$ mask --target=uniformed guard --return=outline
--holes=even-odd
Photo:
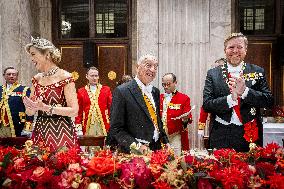
[[[0,137],[20,137],[23,130],[28,131],[32,131],[32,126],[33,116],[26,116],[25,109],[22,99],[25,95],[29,96],[31,92],[29,87],[21,85],[18,81],[18,71],[13,67],[8,67],[4,70],[3,74],[5,81],[4,85],[0,86],[0,100],[1,98],[0,105]]]

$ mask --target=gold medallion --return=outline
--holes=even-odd
[[[109,71],[108,73],[108,77],[111,81],[112,80],[116,79],[116,72],[113,71]]]
[[[76,81],[79,77],[79,76],[78,72],[74,71],[71,73],[74,80]]]

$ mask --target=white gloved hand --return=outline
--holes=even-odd
[[[204,130],[198,130],[198,136],[203,137],[204,135]]]
[[[82,125],[80,124],[76,124],[75,127],[75,129],[77,136],[83,136],[82,127]]]
[[[21,132],[21,136],[25,136],[29,138],[31,138],[32,135],[32,131],[28,131],[24,130]]]
[[[77,136],[83,136],[83,134],[82,130],[78,130],[80,131],[76,131]]]

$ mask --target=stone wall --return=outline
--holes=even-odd
[[[30,40],[30,35],[37,36],[41,36],[50,39],[52,35],[51,30],[51,4],[50,0],[1,0],[0,3],[0,71],[2,74],[4,69],[8,66],[13,66],[20,71],[19,81],[25,85],[31,86],[31,78],[36,72],[33,65],[29,59],[27,54],[24,49],[24,47]],[[1,76],[0,84],[4,84],[4,80]]]

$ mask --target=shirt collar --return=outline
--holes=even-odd
[[[152,87],[154,87],[150,84],[147,85],[147,86],[143,84],[141,80],[136,76],[135,78],[134,78],[138,85],[141,89],[143,93],[151,93],[152,91]]]
[[[9,90],[13,85],[14,84],[10,84],[6,83],[6,89]]]
[[[90,90],[93,92],[95,92],[97,88],[97,85],[90,85]]]
[[[228,63],[228,72],[231,73],[240,73],[242,71],[243,61],[239,64],[239,65],[235,67]]]
[[[177,92],[176,88],[172,93],[164,93],[165,98],[166,97],[170,97],[174,96]]]

